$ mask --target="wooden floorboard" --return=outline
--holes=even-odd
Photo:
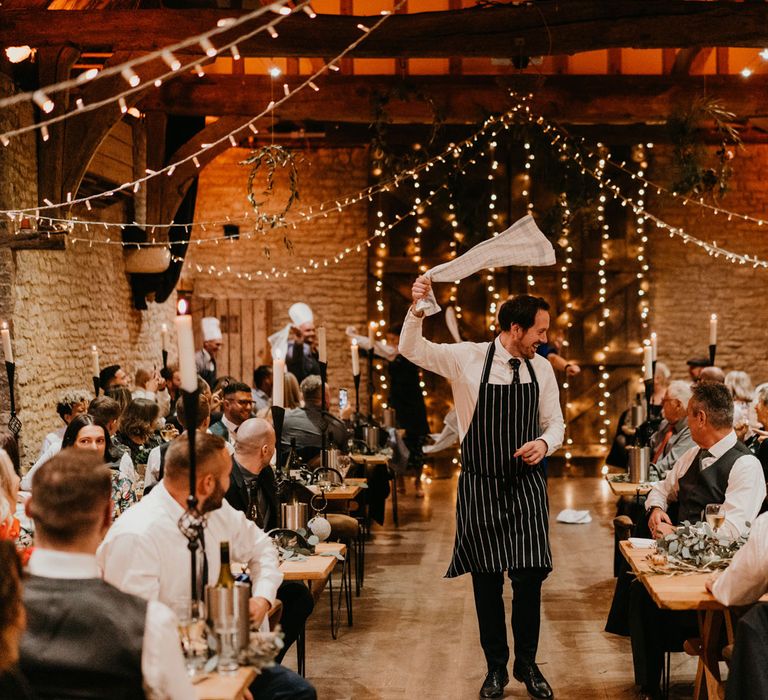
[[[400,498],[400,528],[395,530],[389,514],[385,527],[376,526],[367,550],[367,574],[362,596],[354,600],[354,627],[342,626],[336,642],[329,636],[327,592],[309,622],[307,644],[307,675],[317,688],[320,700],[476,699],[486,670],[479,642],[470,579],[466,576],[451,580],[442,578],[449,562],[453,541],[456,478],[434,480],[427,488],[427,497],[420,501],[410,494]],[[544,584],[542,626],[538,662],[559,700],[628,700],[636,697],[629,640],[602,632],[614,587],[612,520],[616,498],[601,478],[550,478],[551,537],[555,569]],[[678,653],[672,661],[673,699],[691,697],[696,662]],[[593,520],[589,525],[565,525],[554,522],[555,515],[563,508],[590,509]],[[512,680],[506,691],[506,698],[527,698],[524,686]],[[295,653],[289,653],[285,664],[295,669]],[[507,609],[511,593],[507,585]]]

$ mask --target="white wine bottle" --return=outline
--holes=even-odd
[[[220,546],[220,560],[221,564],[218,579],[216,583],[216,587],[230,589],[234,588],[235,580],[231,570],[230,560],[229,541],[221,541]]]

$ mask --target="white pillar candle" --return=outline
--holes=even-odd
[[[651,345],[645,345],[644,348],[644,380],[653,380],[653,370],[652,366],[653,358],[653,351]]]
[[[91,350],[92,372],[92,377],[99,377],[100,371],[99,353],[96,345],[92,345]]]
[[[717,345],[717,328],[718,320],[716,314],[711,314],[710,320],[709,333],[709,345]]]
[[[167,352],[168,348],[168,326],[164,322],[161,326],[161,349]]]
[[[369,348],[371,351],[374,347],[376,330],[377,326],[376,322],[369,322],[368,332]]]
[[[353,376],[360,376],[359,351],[357,341],[353,338],[351,347],[352,369]]]
[[[317,329],[318,347],[318,354],[320,363],[327,363],[326,327],[320,325]]]
[[[650,340],[651,340],[652,355],[653,361],[657,361],[658,355],[658,345],[657,334],[652,331]]]
[[[2,338],[2,344],[5,361],[13,364],[14,360],[9,327],[7,322],[2,322],[2,328],[0,331],[0,335]]]
[[[275,407],[284,407],[284,391],[285,369],[285,361],[282,357],[278,356],[273,359],[273,390],[272,405]]]
[[[178,351],[178,360],[181,383],[181,387],[184,391],[193,392],[197,389],[198,384],[195,357],[192,317],[188,313],[188,302],[182,298],[177,305],[178,314],[174,321],[177,335]]]

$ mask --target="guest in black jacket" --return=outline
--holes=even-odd
[[[246,517],[268,532],[278,526],[280,507],[274,471],[270,465],[270,461],[275,451],[275,433],[271,424],[262,418],[254,418],[242,422],[237,432],[229,489],[225,497],[232,507],[245,513]],[[285,637],[285,645],[277,658],[279,664],[288,649],[298,637],[314,607],[314,602],[310,591],[302,582],[284,581],[278,589],[277,598],[282,602],[283,608],[281,623]]]

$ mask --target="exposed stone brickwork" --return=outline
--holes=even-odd
[[[368,236],[368,201],[293,228],[274,229],[264,234],[254,232],[252,225],[241,225],[241,240],[213,245],[191,246],[188,256],[189,264],[184,275],[185,286],[193,285],[195,294],[227,298],[266,298],[272,301],[272,332],[288,323],[288,309],[295,301],[304,301],[312,307],[316,322],[326,325],[328,342],[329,381],[334,397],[338,388],[352,386],[350,351],[345,331],[348,324],[363,328],[366,322],[367,294],[367,247],[363,245],[360,253],[347,254],[337,265],[332,263],[333,256],[346,247],[354,247]],[[305,158],[298,164],[300,201],[295,204],[295,209],[303,209],[321,202],[333,202],[337,198],[367,186],[367,149],[322,149],[303,153]],[[229,149],[201,171],[196,220],[220,221],[228,215],[236,219],[252,211],[246,199],[247,168],[237,165],[249,152],[243,149]],[[318,270],[303,274],[292,271],[287,278],[270,281],[259,280],[247,281],[226,273],[219,277],[205,273],[208,265],[213,265],[220,270],[229,265],[233,271],[246,272],[293,269],[295,265],[326,257],[331,258],[331,264]],[[275,201],[285,202],[287,179],[277,172]],[[221,227],[201,234],[208,237],[223,236]],[[287,234],[294,249],[291,255],[282,239]],[[265,247],[269,247],[269,258],[265,253]],[[363,376],[363,392],[367,379]]]
[[[723,258],[712,258],[703,250],[655,228],[649,228],[650,293],[652,327],[658,332],[660,358],[669,364],[675,377],[687,377],[686,359],[695,356],[707,356],[708,350],[709,314],[716,313],[719,319],[717,364],[727,370],[740,369],[749,372],[755,384],[768,380],[768,353],[766,349],[768,270],[726,262]],[[768,226],[762,227],[711,213],[691,205],[684,206],[667,198],[655,196],[648,208],[672,225],[681,227],[699,239],[716,242],[727,249],[768,259]],[[765,186],[765,174],[768,167],[768,145],[751,144],[732,161],[734,172],[729,191],[721,202],[722,206],[733,211],[768,218],[768,190]],[[671,148],[656,146],[651,177],[661,183],[672,181]]]

